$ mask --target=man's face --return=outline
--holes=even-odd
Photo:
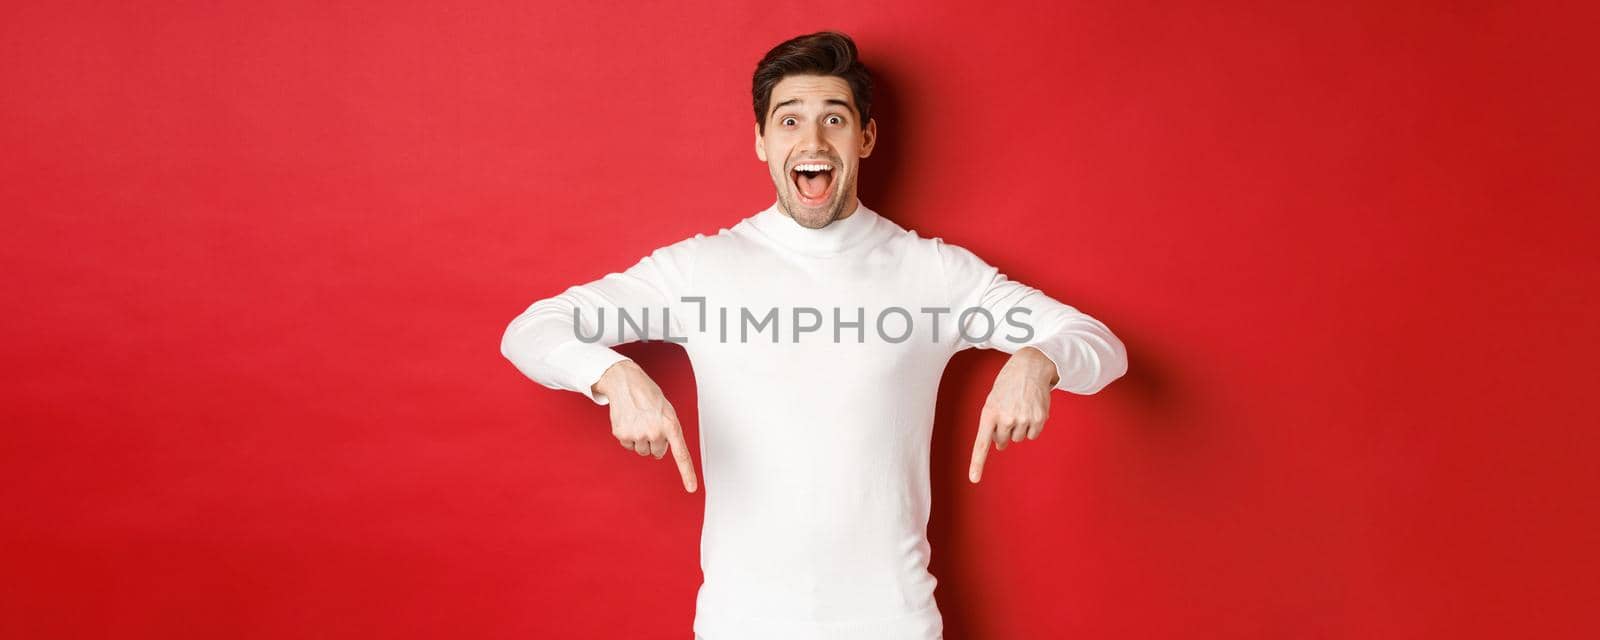
[[[811,228],[821,228],[854,211],[857,203],[856,182],[860,159],[870,155],[876,136],[875,122],[869,121],[864,128],[858,120],[859,113],[847,81],[835,76],[793,75],[784,78],[772,89],[764,132],[756,128],[756,150],[758,158],[766,162],[777,192],[780,207],[799,224]],[[801,172],[799,168],[822,170]]]

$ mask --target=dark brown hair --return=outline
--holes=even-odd
[[[830,30],[794,37],[775,46],[759,62],[754,73],[752,87],[754,112],[760,131],[764,134],[765,118],[770,102],[772,90],[785,76],[803,74],[836,76],[848,82],[858,112],[859,126],[864,128],[871,117],[872,81],[868,70],[859,59],[856,46],[850,36]]]

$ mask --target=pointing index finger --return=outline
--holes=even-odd
[[[670,448],[681,475],[686,491],[692,493],[696,491],[697,481],[692,460],[682,433],[681,426],[675,420],[667,434]]]
[[[992,438],[995,427],[994,421],[991,415],[986,411],[981,414],[969,472],[969,481],[973,483],[979,482]]]

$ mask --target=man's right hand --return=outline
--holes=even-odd
[[[642,456],[651,455],[660,460],[669,448],[676,462],[686,490],[691,493],[696,490],[697,481],[692,461],[685,442],[681,426],[673,408],[654,381],[632,360],[621,360],[607,369],[593,386],[592,391],[604,395],[608,401],[613,434],[624,448]]]

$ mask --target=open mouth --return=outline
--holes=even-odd
[[[819,206],[827,202],[833,191],[835,167],[831,162],[801,162],[791,169],[791,176],[801,203],[806,206]]]

